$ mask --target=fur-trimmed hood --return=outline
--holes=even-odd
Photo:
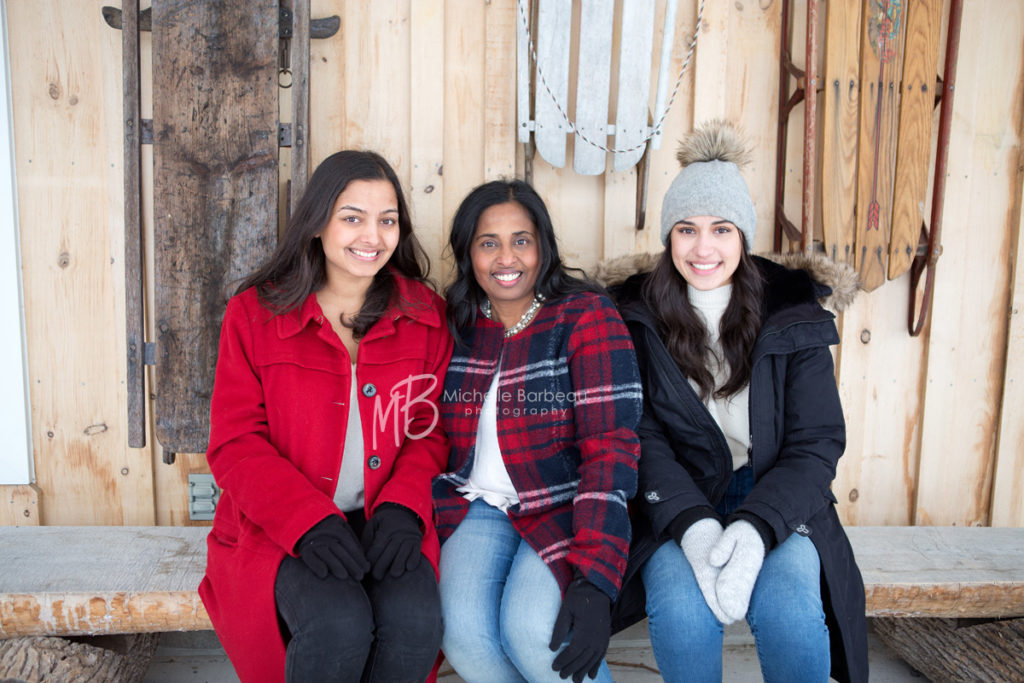
[[[759,254],[764,258],[792,270],[804,270],[814,283],[825,286],[829,291],[818,297],[818,301],[825,309],[838,314],[850,306],[859,291],[859,279],[856,271],[848,264],[838,263],[821,254],[809,254],[796,252],[785,254],[775,253]],[[623,284],[630,276],[651,271],[661,256],[660,253],[632,254],[605,260],[598,263],[592,273],[592,277],[603,286],[608,288]]]

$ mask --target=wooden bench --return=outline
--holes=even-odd
[[[867,608],[874,632],[906,662],[931,680],[998,683],[1024,679],[1024,605],[1024,528],[950,527],[850,527],[846,529],[864,578]]]
[[[35,681],[66,680],[111,681],[134,683],[143,679],[158,645],[159,631],[211,630],[210,620],[196,590],[205,570],[207,527],[0,527],[0,640],[0,663],[0,680]]]
[[[209,618],[196,590],[205,572],[207,527],[0,527],[0,638],[30,635],[70,636],[212,629]]]
[[[853,547],[864,580],[868,617],[998,618],[1024,615],[1024,528],[958,527],[847,527],[846,531]]]
[[[207,527],[0,527],[0,640],[26,636],[71,636],[148,633],[212,629],[209,619],[196,591],[205,569]],[[1024,528],[940,527],[851,527],[847,529],[864,578],[868,615],[886,623],[916,622],[903,617],[931,618],[941,620],[1024,617]],[[919,662],[907,660],[918,669],[926,672]]]

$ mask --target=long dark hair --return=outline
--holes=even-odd
[[[685,375],[697,384],[701,399],[706,401],[711,397],[724,398],[735,394],[750,382],[752,353],[762,322],[764,283],[759,270],[749,253],[745,240],[741,234],[743,246],[738,266],[732,277],[732,293],[727,307],[721,318],[719,339],[730,373],[726,383],[715,389],[714,376],[708,366],[709,335],[702,318],[689,301],[686,282],[674,265],[670,247],[665,250],[643,287],[643,294],[646,304],[654,314],[660,335],[672,357]]]
[[[602,292],[601,288],[588,280],[581,269],[567,267],[561,261],[553,225],[545,203],[534,189],[524,181],[514,179],[492,181],[475,187],[461,203],[454,217],[448,243],[456,265],[456,278],[445,290],[449,328],[457,344],[463,345],[462,333],[472,327],[486,296],[476,280],[472,266],[471,247],[479,219],[483,212],[492,206],[513,202],[519,204],[528,214],[536,230],[540,257],[539,272],[534,291],[549,302],[576,292]]]
[[[291,216],[286,230],[273,254],[267,262],[244,279],[238,288],[238,293],[255,285],[262,304],[276,315],[286,313],[301,305],[310,293],[317,291],[326,283],[327,276],[323,246],[318,235],[327,224],[336,199],[353,180],[386,180],[393,186],[398,203],[399,241],[386,266],[379,270],[369,288],[360,311],[350,320],[341,319],[342,324],[353,329],[355,337],[360,338],[380,317],[389,306],[395,288],[392,270],[408,278],[424,282],[429,271],[429,260],[413,233],[409,210],[401,186],[393,169],[383,157],[372,151],[343,150],[330,155],[316,168]]]

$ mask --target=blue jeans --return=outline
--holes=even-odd
[[[830,668],[829,637],[822,606],[820,587],[820,560],[813,544],[808,538],[794,534],[767,554],[755,584],[746,618],[754,638],[763,677],[766,683],[799,681],[804,682],[828,681]],[[723,628],[706,604],[690,566],[681,549],[673,540],[660,547],[641,570],[646,591],[650,638],[656,661],[665,682],[690,681],[722,681]],[[741,469],[733,480],[744,496],[752,483]],[[742,496],[733,495],[728,507],[735,507]]]
[[[441,606],[444,623],[442,650],[457,673],[468,683],[544,683],[565,683],[550,666],[557,654],[549,649],[550,638],[561,603],[561,591],[550,569],[519,535],[505,513],[479,498],[470,504],[468,514],[441,548],[440,573]],[[606,663],[602,664],[596,680],[609,683],[612,679]]]

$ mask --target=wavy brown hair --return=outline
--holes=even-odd
[[[394,272],[414,280],[424,282],[429,271],[429,260],[413,233],[409,210],[401,186],[393,169],[383,157],[372,151],[343,150],[329,156],[316,168],[292,214],[285,232],[272,256],[264,265],[243,279],[237,292],[256,286],[261,303],[276,315],[286,313],[301,305],[310,294],[322,288],[327,281],[326,260],[322,243],[318,235],[327,224],[336,199],[353,180],[386,180],[393,186],[397,200],[399,232],[399,241],[386,266],[381,268],[374,277],[360,311],[350,320],[342,319],[341,324],[352,329],[356,338],[361,338],[388,308],[395,290]]]
[[[658,331],[670,354],[687,378],[696,382],[701,400],[706,401],[711,397],[722,398],[734,395],[749,383],[752,364],[752,352],[762,325],[764,282],[759,270],[748,251],[744,238],[739,265],[732,278],[732,295],[720,322],[719,339],[729,370],[728,380],[720,387],[715,388],[713,372],[708,368],[709,335],[703,319],[690,302],[686,282],[674,265],[670,247],[666,249],[643,286],[643,298],[654,315]]]

